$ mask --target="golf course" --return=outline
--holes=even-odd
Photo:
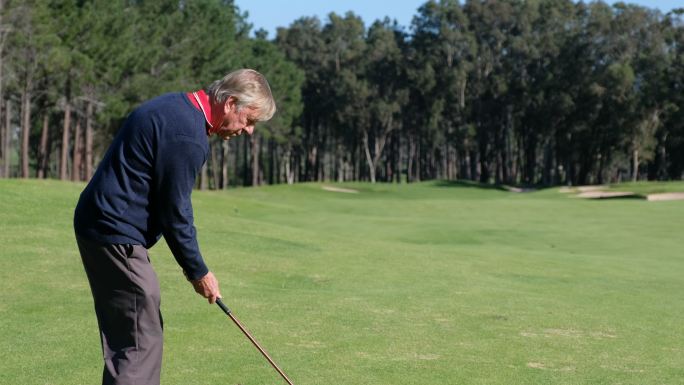
[[[684,384],[684,201],[650,201],[633,197],[618,199],[581,199],[553,188],[521,193],[470,183],[436,181],[410,184],[316,183],[194,192],[192,197],[198,238],[204,258],[220,283],[223,300],[296,385],[569,384]],[[0,385],[73,385],[98,383],[102,370],[102,354],[90,290],[73,235],[73,210],[84,184],[49,180],[2,179],[0,207]],[[162,385],[256,385],[285,383],[224,313],[194,293],[162,239],[149,253],[160,281],[165,332]],[[684,191],[684,182],[631,184],[638,193]]]

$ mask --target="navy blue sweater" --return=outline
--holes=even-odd
[[[200,278],[208,272],[198,247],[191,203],[191,194],[197,175],[208,156],[208,141],[203,113],[193,106],[183,93],[174,93],[160,96],[144,103],[129,115],[113,141],[93,177],[81,195],[75,211],[74,224],[76,234],[81,237],[108,244],[138,244],[150,249],[163,236],[177,261],[190,279]]]

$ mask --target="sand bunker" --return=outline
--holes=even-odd
[[[580,192],[582,193],[587,192],[599,191],[607,189],[610,186],[602,185],[589,185],[585,186],[577,186],[576,189]]]
[[[561,187],[559,190],[560,193],[584,193],[588,192],[601,191],[606,189],[610,186],[602,185],[588,185],[586,186],[575,186]]]
[[[595,189],[587,188],[592,186],[588,186],[582,189],[577,188],[575,192],[580,191],[579,193],[573,196],[574,197],[592,199],[628,198],[630,197],[637,198],[644,198],[650,201],[661,201],[684,200],[684,192],[675,192],[667,193],[649,194],[645,196],[636,194],[637,193],[626,191],[603,191],[599,188]],[[562,190],[566,193],[571,192],[567,190]],[[606,187],[604,186],[595,186],[598,187]]]
[[[677,192],[642,195],[627,191],[603,191],[609,187],[605,186],[580,186],[578,187],[564,187],[559,189],[559,192],[564,193],[577,193],[576,195],[572,195],[572,197],[592,199],[603,199],[632,197],[637,198],[644,198],[650,201],[661,201],[684,200],[684,192]]]
[[[667,193],[651,194],[647,195],[647,200],[650,201],[661,201],[680,200],[684,200],[684,192],[676,192],[672,193]]]
[[[635,197],[638,195],[632,192],[608,191],[587,191],[585,192],[581,192],[575,196],[581,198],[598,199],[616,198],[629,197]]]
[[[523,193],[534,192],[537,190],[534,188],[522,188],[504,185],[503,188],[508,191],[518,193]]]
[[[359,191],[358,190],[343,188],[336,187],[330,186],[322,186],[322,189],[327,191],[345,193],[359,193]]]

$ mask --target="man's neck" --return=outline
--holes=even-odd
[[[202,90],[197,90],[199,91],[191,92],[186,94],[188,98],[195,107],[202,112],[205,118],[205,121],[207,133],[209,136],[215,132],[211,122],[212,114],[212,103],[211,103],[208,95]]]

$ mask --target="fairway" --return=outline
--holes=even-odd
[[[333,186],[360,191],[356,194],[324,190],[322,184],[299,184],[193,193],[196,226],[204,258],[219,280],[225,302],[297,385],[560,384],[682,384],[684,380],[684,201],[650,202],[638,199],[586,200],[571,198],[555,189],[521,194],[460,183],[433,182],[405,185],[348,183]],[[0,385],[96,384],[101,374],[101,352],[92,300],[72,232],[72,212],[83,184],[36,180],[0,180]],[[284,382],[217,306],[210,306],[188,285],[163,240],[149,252],[161,283],[165,338],[162,385],[216,384],[280,384]],[[684,182],[669,184],[668,190],[684,191]]]

